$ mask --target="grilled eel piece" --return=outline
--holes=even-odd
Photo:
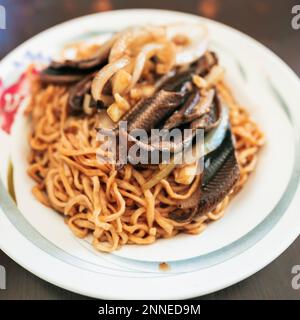
[[[238,180],[240,175],[239,166],[235,154],[235,150],[232,136],[231,129],[229,128],[222,144],[214,151],[205,157],[204,166],[200,188],[195,191],[189,199],[183,200],[178,203],[178,209],[186,209],[183,215],[181,210],[176,210],[169,215],[170,219],[180,222],[186,222],[201,216],[215,209],[216,207],[234,187]]]

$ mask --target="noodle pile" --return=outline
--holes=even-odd
[[[91,237],[94,248],[103,252],[111,252],[126,244],[150,244],[161,238],[170,238],[179,233],[197,234],[204,230],[209,223],[222,217],[231,199],[241,189],[256,166],[259,148],[264,144],[264,136],[245,109],[236,102],[223,80],[217,77],[215,71],[215,76],[210,76],[211,84],[228,106],[232,131],[236,141],[235,147],[237,159],[240,167],[240,179],[234,188],[213,211],[187,222],[177,222],[168,218],[170,213],[178,209],[177,201],[187,199],[200,187],[201,175],[196,175],[188,185],[176,182],[175,170],[167,177],[148,190],[144,190],[143,186],[157,171],[157,166],[137,167],[127,164],[121,169],[117,170],[115,164],[104,164],[99,162],[96,155],[99,148],[96,129],[102,126],[104,119],[104,112],[93,112],[84,106],[85,114],[80,116],[69,115],[68,102],[70,88],[66,85],[42,84],[38,78],[33,81],[31,99],[25,112],[31,121],[31,131],[29,139],[30,149],[28,174],[36,183],[32,191],[38,201],[62,214],[73,233],[80,238]],[[137,61],[144,62],[138,73],[144,84],[136,83],[128,95],[120,96],[122,81],[131,79],[123,69],[116,74],[112,83],[115,91],[114,97],[116,101],[111,101],[107,113],[116,122],[121,115],[119,110],[127,110],[141,98],[152,94],[154,81],[151,77],[155,66],[149,59],[145,61],[147,50],[162,46],[165,54],[160,56],[160,67],[168,65],[169,60],[175,62],[174,44],[166,48],[166,44],[171,42],[164,39],[155,44],[146,45],[138,56]],[[77,58],[88,57],[97,51],[97,47],[91,47],[85,51],[83,47]],[[194,55],[190,49],[177,55],[178,60]],[[96,89],[104,87],[101,78],[103,72],[95,81]],[[126,35],[122,34],[115,47],[120,49]],[[149,37],[149,29],[137,38],[144,41],[145,33]],[[111,58],[116,51],[111,50],[110,58],[112,66],[115,62]],[[172,59],[166,59],[172,53]],[[137,31],[130,31],[130,36]],[[116,79],[122,80],[119,84]],[[106,95],[102,94],[102,100]],[[151,42],[153,37],[151,32]]]
[[[121,170],[117,171],[113,164],[100,164],[96,158],[98,143],[96,139],[96,129],[101,121],[101,114],[94,114],[93,116],[73,117],[67,115],[67,104],[68,92],[66,87],[49,85],[43,89],[37,81],[33,89],[31,101],[26,111],[31,117],[32,132],[29,139],[31,150],[28,172],[31,178],[35,180],[36,185],[33,189],[34,196],[43,204],[63,214],[66,222],[72,231],[77,237],[84,238],[90,234],[93,238],[93,246],[99,251],[110,252],[125,244],[149,244],[160,238],[170,238],[181,232],[192,234],[197,234],[206,228],[207,224],[222,217],[225,209],[236,192],[241,189],[254,169],[257,162],[257,154],[264,141],[264,136],[251,119],[245,109],[236,103],[225,83],[219,82],[216,87],[219,93],[229,106],[231,126],[236,140],[236,153],[241,173],[240,180],[232,192],[217,206],[215,210],[191,222],[179,223],[167,218],[169,213],[176,208],[176,200],[189,198],[201,182],[199,175],[190,186],[177,184],[171,175],[149,190],[143,191],[142,186],[153,173],[153,169],[138,169],[128,164]]]

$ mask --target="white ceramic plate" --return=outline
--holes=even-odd
[[[3,182],[0,186],[0,247],[17,262],[38,276],[61,287],[86,295],[100,298],[141,299],[168,299],[193,297],[212,292],[242,280],[268,264],[287,248],[299,234],[299,192],[300,161],[298,105],[300,98],[300,83],[295,74],[274,54],[251,38],[222,24],[190,15],[160,10],[127,10],[92,15],[76,19],[47,30],[21,45],[5,58],[0,65],[0,74],[5,86],[11,85],[29,63],[46,61],[67,43],[96,36],[105,37],[110,33],[132,24],[180,22],[179,21],[202,22],[208,26],[211,40],[211,48],[217,52],[226,71],[228,80],[237,98],[248,110],[266,134],[267,143],[260,154],[259,165],[246,186],[230,205],[224,218],[210,225],[203,234],[195,236],[181,235],[172,239],[158,241],[150,246],[127,246],[112,254],[96,253],[87,240],[77,240],[64,224],[60,215],[38,203],[31,194],[32,181],[26,174],[27,136],[28,124],[22,113],[22,107],[18,110],[11,136],[1,133],[0,137],[1,149],[1,175]],[[14,166],[14,180],[18,209],[6,191],[9,158]],[[170,269],[167,273],[159,269],[159,262],[168,262]]]

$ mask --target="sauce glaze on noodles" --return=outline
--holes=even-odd
[[[29,139],[31,150],[29,161],[28,175],[37,182],[32,191],[35,197],[43,204],[54,209],[64,215],[66,223],[77,237],[84,238],[91,234],[93,241],[93,245],[98,251],[111,252],[126,244],[150,244],[160,238],[170,238],[179,233],[198,234],[204,230],[209,222],[220,219],[233,196],[241,189],[256,166],[258,152],[264,141],[264,136],[255,123],[251,120],[247,111],[235,101],[229,89],[222,81],[215,84],[219,94],[225,100],[229,107],[232,131],[236,141],[236,153],[241,172],[240,180],[234,189],[213,211],[191,222],[179,223],[168,219],[168,213],[176,209],[176,200],[188,198],[200,183],[200,177],[196,177],[191,185],[181,185],[175,182],[172,174],[150,190],[143,191],[142,186],[154,172],[153,168],[143,169],[138,169],[128,164],[121,170],[117,171],[114,165],[100,164],[95,157],[98,146],[96,139],[96,129],[101,121],[101,117],[98,113],[91,116],[76,117],[68,116],[67,111],[68,87],[49,85],[43,88],[37,80],[33,85],[31,101],[25,113],[31,118],[31,131]]]

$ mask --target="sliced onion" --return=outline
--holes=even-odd
[[[118,33],[118,37],[117,39],[113,45],[110,51],[109,58],[109,62],[112,62],[120,58],[124,53],[127,47],[129,40],[130,32],[133,32],[132,27]]]
[[[176,163],[175,165],[174,160],[170,160],[172,161],[168,164],[165,164],[152,178],[145,183],[142,187],[143,190],[147,190],[153,187],[157,184],[162,180],[166,178],[174,169],[176,167]]]
[[[114,34],[114,35],[102,44],[97,53],[97,55],[108,55],[111,49],[118,38],[119,36],[118,34]]]
[[[197,149],[203,150],[203,154],[197,153],[198,159],[212,152],[218,148],[222,143],[225,137],[229,124],[229,116],[228,107],[222,104],[221,107],[221,111],[219,124],[214,128],[212,129],[205,135],[204,140],[204,149],[200,148]],[[188,157],[184,157],[186,163],[191,163],[191,158],[190,160]],[[193,150],[192,155],[196,154]],[[190,153],[187,154],[190,155]]]
[[[93,113],[94,109],[90,107],[91,99],[91,95],[89,94],[85,94],[84,97],[83,105],[83,109],[85,113],[85,114],[90,115]]]
[[[106,129],[112,129],[114,128],[114,124],[110,117],[108,115],[106,110],[101,110],[99,113],[99,120],[98,124],[99,128]]]
[[[152,57],[157,51],[163,48],[163,45],[158,43],[149,43],[142,48],[140,52],[136,58],[136,60],[132,77],[131,84],[129,89],[131,89],[137,83],[140,78],[144,68],[146,61]]]
[[[179,65],[184,65],[189,64],[197,60],[207,51],[208,45],[208,33],[206,28],[202,25],[190,24],[191,25],[185,24],[179,25],[171,25],[166,27],[167,37],[172,40],[176,35],[182,35],[186,36],[189,40],[189,44],[185,47],[179,48],[177,54],[176,52],[175,64],[181,66]]]
[[[131,61],[129,57],[125,56],[115,61],[106,65],[97,73],[93,80],[91,89],[92,95],[95,101],[101,100],[102,91],[105,85],[110,78],[119,70],[123,68],[128,65]]]
[[[154,40],[164,35],[165,31],[162,27],[151,26],[153,27],[131,27],[120,33],[118,38],[112,47],[110,53],[109,58],[109,62],[113,62],[123,56],[129,48],[134,42],[138,42],[138,46],[143,44]]]
[[[83,60],[77,58],[78,51],[82,48],[80,47],[85,48],[90,45],[99,45],[99,47],[88,60],[92,59],[95,57],[100,56],[100,57],[104,56],[108,56],[111,49],[114,43],[117,39],[118,38],[118,34],[116,34],[105,38],[102,36],[93,37],[85,41],[78,42],[67,45],[63,47],[59,54],[55,56],[53,60],[58,63],[62,63],[67,60],[75,61],[78,60]]]
[[[204,155],[206,155],[215,150],[221,145],[225,137],[229,124],[229,116],[228,107],[222,104],[221,109],[220,121],[218,126],[214,128],[206,134],[204,141]]]

